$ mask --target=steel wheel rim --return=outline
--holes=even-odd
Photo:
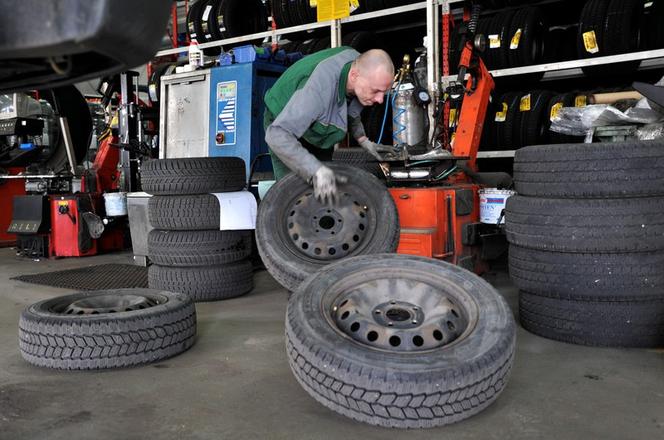
[[[57,314],[74,316],[87,315],[95,315],[135,311],[146,309],[163,304],[167,300],[138,294],[125,294],[121,295],[100,295],[76,299],[75,301],[54,305],[51,309],[52,312]]]
[[[359,198],[345,192],[339,193],[339,201],[334,205],[326,205],[317,201],[312,192],[306,192],[294,201],[287,212],[286,221],[286,233],[291,244],[301,253],[314,260],[326,262],[333,261],[351,255],[363,246],[370,235],[369,231],[373,223],[372,213],[368,206]]]
[[[467,306],[472,300],[469,296],[458,291],[453,292],[442,289],[433,282],[418,281],[410,277],[401,276],[396,278],[384,277],[375,279],[367,278],[340,292],[332,302],[329,310],[327,310],[328,318],[335,331],[362,345],[375,349],[392,352],[409,353],[423,352],[442,348],[462,342],[475,326],[478,318],[477,308]]]

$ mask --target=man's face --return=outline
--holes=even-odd
[[[392,83],[392,77],[389,73],[382,69],[377,69],[377,70],[361,73],[358,72],[357,75],[354,90],[355,95],[363,106],[371,106],[375,104],[379,104],[383,102],[385,93],[388,91]]]

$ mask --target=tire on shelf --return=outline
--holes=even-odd
[[[492,62],[491,70],[509,68],[509,53],[510,41],[512,37],[510,33],[512,21],[516,12],[512,10],[502,12],[497,15],[491,25],[493,26],[490,30],[491,34],[498,35],[500,42],[500,47],[492,49],[489,49]]]
[[[520,118],[519,105],[520,99],[524,94],[521,92],[511,92],[503,95],[499,100],[497,112],[505,112],[504,121],[496,120],[494,116],[495,128],[495,138],[499,149],[508,150],[513,150],[519,147],[514,143],[514,135],[516,127],[520,127]],[[508,107],[504,109],[505,104]]]
[[[261,0],[218,0],[211,14],[211,26],[216,26],[217,32],[224,38],[232,38],[266,31],[269,27],[267,18],[268,13],[266,8]],[[262,38],[257,40],[241,42],[226,46],[228,48],[250,44],[259,45],[262,43]]]
[[[21,314],[19,321],[19,346],[21,354],[28,363],[43,367],[70,370],[88,370],[126,367],[150,363],[169,358],[187,350],[194,344],[196,331],[196,314],[193,302],[183,294],[145,289],[117,289],[76,293],[38,302],[26,308]]]
[[[521,291],[519,295],[519,317],[521,324],[526,330],[546,338],[580,345],[614,347],[656,348],[664,346],[664,296],[657,299],[638,301],[575,301],[544,297]]]
[[[519,126],[514,128],[518,131],[516,137],[517,139],[516,144],[523,147],[542,143],[546,141],[550,125],[550,116],[548,104],[554,94],[548,91],[538,90],[529,93],[530,97],[530,101],[529,110],[521,111],[521,116]]]
[[[253,270],[251,261],[245,260],[228,264],[194,267],[166,267],[153,264],[148,269],[148,283],[150,287],[184,294],[196,302],[202,302],[229,299],[243,295],[253,290]]]
[[[538,7],[527,7],[517,10],[512,19],[507,43],[510,45],[504,48],[508,54],[509,66],[510,68],[539,64],[544,60],[544,51],[545,35],[548,30],[542,10]]]
[[[236,262],[248,258],[252,251],[251,232],[247,231],[228,231],[212,230],[190,231],[165,231],[154,229],[148,233],[148,254],[153,263],[164,266],[177,267],[184,267],[214,265]]]
[[[306,280],[289,299],[286,324],[287,355],[291,369],[304,390],[321,404],[343,416],[374,425],[396,428],[426,428],[458,422],[480,412],[496,400],[506,385],[514,357],[516,329],[511,312],[505,301],[488,283],[471,273],[451,264],[426,258],[393,254],[355,257],[327,266]]]
[[[560,252],[589,253],[611,253],[648,252],[664,250],[664,218],[661,214],[664,209],[664,197],[631,198],[621,199],[612,198],[598,199],[559,199],[526,197],[518,195],[509,198],[506,207],[506,230],[508,242],[526,248]]]
[[[198,38],[198,43],[206,43],[219,40],[221,36],[217,27],[215,18],[214,9],[217,4],[221,4],[224,0],[199,0],[201,3],[200,11],[198,15],[200,34]],[[210,56],[215,56],[221,54],[221,47],[212,47],[210,48],[203,49],[204,54]]]
[[[170,195],[199,194],[238,191],[245,187],[245,164],[241,158],[231,157],[210,157],[200,158],[155,159],[144,162],[141,169],[141,182],[144,192],[155,195]]]
[[[664,141],[657,141],[631,141],[611,143],[548,145],[526,147],[516,152],[514,163],[514,179],[517,193],[526,196],[561,198],[610,198],[664,196]]]
[[[396,205],[384,183],[371,174],[354,167],[331,162],[327,164],[336,175],[348,178],[348,183],[337,184],[339,200],[336,205],[325,205],[315,200],[311,186],[295,174],[291,173],[276,183],[266,195],[259,207],[256,229],[257,246],[268,272],[289,291],[294,291],[306,277],[320,268],[344,257],[391,252],[396,252],[400,230]]]
[[[186,20],[187,28],[187,32],[190,40],[194,40],[198,41],[203,38],[203,32],[200,26],[201,24],[199,20],[200,15],[201,11],[201,7],[205,0],[199,0],[192,4],[187,12]]]
[[[548,142],[552,144],[577,143],[584,143],[584,137],[568,135],[556,132],[550,130],[550,126],[553,116],[553,106],[559,104],[561,108],[568,107],[574,107],[575,103],[576,93],[565,93],[553,97],[550,101],[548,105],[549,120],[548,124],[549,124]]]
[[[655,252],[602,254],[568,253],[537,250],[511,245],[509,251],[509,267],[510,277],[519,289],[541,296],[568,300],[595,301],[615,301],[655,299],[664,297],[664,275],[661,270],[664,265],[664,252],[659,251]]]

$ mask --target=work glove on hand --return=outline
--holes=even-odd
[[[383,161],[384,160],[380,153],[385,153],[396,154],[393,146],[383,145],[375,143],[367,138],[360,142],[359,141],[360,146],[374,157],[379,161]]]
[[[336,176],[332,170],[326,166],[322,165],[316,172],[313,177],[312,182],[314,190],[314,197],[322,203],[335,203],[337,198],[337,183],[347,183],[347,178],[343,176]]]

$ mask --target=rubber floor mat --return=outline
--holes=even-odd
[[[121,264],[106,264],[38,274],[22,275],[12,278],[23,282],[77,290],[95,290],[129,288],[148,288],[147,273],[147,268],[141,266]]]

